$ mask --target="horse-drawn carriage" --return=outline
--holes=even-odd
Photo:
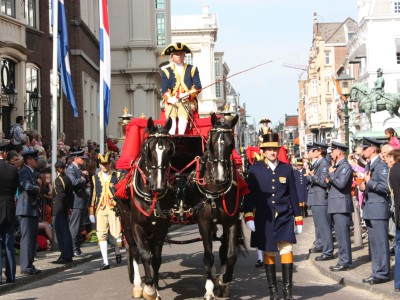
[[[158,290],[158,280],[162,248],[167,236],[168,230],[172,223],[186,224],[197,223],[200,233],[204,248],[204,260],[207,276],[205,299],[215,299],[213,291],[215,284],[221,296],[229,296],[228,284],[232,281],[233,268],[237,258],[237,249],[245,249],[239,207],[246,184],[239,174],[237,165],[233,156],[235,145],[233,129],[239,116],[213,114],[212,117],[192,120],[191,135],[168,135],[171,124],[171,120],[133,119],[127,127],[126,139],[121,156],[117,163],[117,169],[124,169],[128,171],[126,176],[116,186],[116,202],[124,229],[124,233],[127,243],[127,255],[129,278],[134,285],[133,298],[161,299]],[[213,266],[214,262],[212,243],[216,236],[217,223],[223,227],[223,233],[220,240],[221,275],[216,276]],[[144,289],[142,289],[138,266],[139,258],[143,264],[145,275]]]

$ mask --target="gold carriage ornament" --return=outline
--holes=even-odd
[[[226,120],[230,121],[232,119],[236,116],[236,113],[230,109],[230,105],[231,104],[227,103],[224,106],[224,110],[219,114],[223,116],[224,116]]]
[[[118,139],[121,140],[125,140],[126,136],[126,127],[134,116],[133,115],[128,113],[128,109],[126,106],[123,111],[123,115],[118,117],[122,119],[119,121],[118,122]]]

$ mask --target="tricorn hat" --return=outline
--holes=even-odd
[[[264,123],[271,123],[270,119],[266,118],[264,118],[260,120],[259,124]]]
[[[186,45],[184,43],[178,42],[174,42],[176,43],[172,43],[165,48],[162,52],[161,54],[162,58],[164,55],[169,55],[174,52],[181,52],[190,53],[192,52],[190,48]]]
[[[110,162],[110,152],[107,152],[103,157],[103,155],[99,153],[98,155],[99,163],[102,164],[106,164]]]
[[[280,147],[279,142],[279,134],[277,133],[269,133],[262,136],[262,142],[259,147],[262,148],[267,148],[269,147],[278,148]]]

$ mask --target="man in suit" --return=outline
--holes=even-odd
[[[65,174],[66,166],[65,162],[61,161],[57,161],[54,166],[57,172],[57,176],[53,182],[52,201],[52,221],[59,246],[61,254],[58,260],[54,261],[55,264],[63,264],[72,262],[73,253],[72,238],[68,222],[68,211],[72,208],[73,200],[73,189],[71,179]]]
[[[325,179],[328,175],[329,164],[325,159],[327,152],[328,145],[321,142],[314,142],[313,147],[314,148],[313,155],[316,160],[314,164],[313,170],[307,172],[307,180],[310,184],[310,189],[311,199],[308,200],[308,204],[311,208],[313,214],[313,218],[316,236],[316,245],[308,251],[311,253],[322,252],[321,256],[316,256],[315,260],[320,261],[329,260],[333,259],[333,244],[331,224],[332,222],[331,217],[328,213],[327,191],[328,185],[325,181]]]
[[[329,174],[326,179],[326,183],[329,183],[328,206],[327,211],[332,217],[334,221],[335,232],[338,245],[338,256],[339,260],[336,265],[330,267],[330,271],[344,271],[352,266],[352,257],[350,235],[351,214],[354,210],[351,193],[353,178],[353,171],[351,166],[346,159],[346,152],[348,148],[344,143],[332,142],[331,150],[332,148],[332,159],[335,164],[329,167]]]
[[[37,176],[35,170],[38,166],[38,150],[30,150],[22,153],[24,160],[24,164],[19,173],[19,178],[20,182],[19,187],[19,193],[16,208],[16,215],[18,216],[21,230],[20,253],[20,269],[22,274],[37,275],[42,272],[34,267],[33,263],[36,247],[36,243],[38,227],[38,205],[37,201],[41,184],[41,180]]]
[[[275,261],[275,254],[278,250],[281,258],[283,287],[284,299],[292,299],[293,254],[292,249],[293,245],[296,241],[294,229],[294,224],[296,221],[296,233],[301,233],[302,229],[302,217],[294,179],[293,170],[292,166],[288,164],[282,163],[277,159],[279,147],[279,134],[267,134],[263,136],[263,141],[260,146],[263,150],[265,160],[251,166],[249,172],[248,181],[250,192],[244,199],[244,209],[246,226],[252,231],[252,237],[251,244],[264,252],[264,262],[270,294],[270,299],[279,299],[277,289]],[[256,211],[255,215],[252,213]]]
[[[121,223],[120,219],[116,214],[114,209],[115,203],[111,189],[118,181],[121,174],[110,168],[110,158],[111,152],[109,152],[104,156],[98,153],[100,171],[92,177],[93,187],[93,192],[91,205],[89,208],[89,219],[93,224],[97,219],[96,229],[101,253],[104,261],[100,267],[100,270],[110,269],[107,250],[108,246],[107,239],[108,233],[109,231],[115,241],[115,246],[116,262],[121,264],[121,256],[118,244],[121,240]]]
[[[363,156],[369,160],[365,170],[364,181],[360,186],[360,190],[364,190],[364,201],[363,216],[368,230],[369,244],[371,255],[372,273],[370,277],[363,279],[363,283],[376,284],[385,282],[389,279],[390,265],[389,243],[388,232],[388,226],[390,199],[389,195],[388,178],[389,169],[387,164],[382,160],[379,154],[381,142],[371,138],[363,137]]]
[[[193,65],[184,63],[185,55],[192,53],[189,47],[183,43],[177,42],[166,47],[161,54],[162,56],[166,55],[170,55],[170,62],[171,63],[161,68],[162,90],[162,95],[165,102],[165,114],[167,118],[171,117],[173,122],[169,133],[173,135],[176,131],[176,117],[179,121],[178,126],[178,134],[184,134],[188,123],[188,113],[197,110],[197,96],[200,92],[202,88],[198,68]]]
[[[81,230],[88,207],[88,199],[86,189],[89,174],[87,170],[83,171],[81,169],[85,164],[84,160],[86,157],[83,150],[71,153],[70,156],[73,160],[66,170],[66,175],[71,179],[73,188],[73,201],[72,212],[70,218],[70,230],[72,238],[73,244],[73,252],[74,256],[80,256],[84,255],[80,248],[80,238]]]
[[[19,177],[18,170],[12,165],[7,162],[6,158],[8,150],[7,150],[9,143],[7,142],[0,142],[0,221],[0,236],[5,247],[6,260],[6,282],[11,283],[15,281],[16,266],[14,244],[14,226],[16,219],[15,195],[19,184]],[[2,281],[2,264],[3,260],[2,255],[2,251],[0,251],[0,284]]]

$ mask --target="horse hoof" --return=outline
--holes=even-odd
[[[133,298],[142,298],[143,290],[144,289],[140,286],[136,286],[135,288],[134,286],[133,293]]]
[[[216,300],[216,297],[212,295],[206,295],[208,296],[204,296],[204,300]]]
[[[155,293],[151,295],[147,294],[144,290],[143,292],[143,298],[146,300],[156,300],[157,298],[157,293]]]
[[[229,286],[228,288],[228,286],[219,286],[218,289],[218,297],[227,298],[231,297],[230,296]]]

